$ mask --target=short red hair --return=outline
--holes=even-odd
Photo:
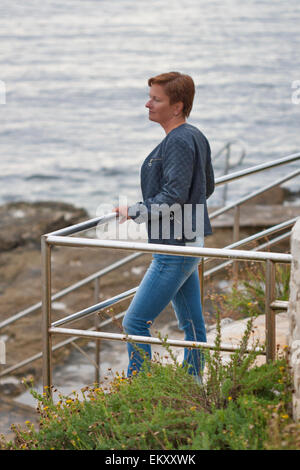
[[[188,117],[192,109],[195,92],[195,87],[193,79],[188,75],[182,74],[178,72],[169,72],[167,73],[163,73],[149,79],[147,84],[150,86],[154,84],[158,84],[163,86],[165,92],[170,100],[170,104],[174,104],[178,102],[183,102],[183,113],[185,117]]]

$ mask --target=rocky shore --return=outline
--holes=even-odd
[[[0,322],[31,306],[41,300],[41,273],[40,238],[42,234],[92,218],[84,209],[59,202],[41,202],[35,203],[19,202],[6,204],[0,207]],[[53,294],[93,273],[130,254],[120,250],[55,247],[52,254],[53,277],[52,290]],[[6,365],[0,366],[0,372],[9,367],[41,351],[41,309],[0,330],[0,338],[6,342]],[[265,204],[269,202],[261,198],[241,212],[241,238],[287,219],[300,215],[300,207],[296,205],[283,205],[283,194],[278,189],[276,204]],[[107,275],[101,279],[99,299],[105,299],[138,285],[151,259],[151,255],[144,255],[138,259]],[[16,418],[19,411],[23,417],[26,409],[19,410],[10,408],[12,399],[24,391],[21,381],[23,377],[33,376],[36,381],[41,375],[41,361],[40,359],[0,379],[0,418],[14,411]],[[91,283],[62,298],[59,302],[53,302],[53,321],[95,303],[94,283]],[[213,223],[214,235],[207,238],[206,247],[220,247],[232,243],[232,229],[233,213],[216,219]],[[158,329],[169,322],[174,324],[174,313],[169,305],[154,326]],[[72,348],[68,347],[57,351],[54,355],[55,363],[64,364]],[[101,318],[105,319],[126,309],[128,301],[114,307],[113,311],[108,310],[101,313]],[[208,301],[205,305],[205,319],[208,326],[214,324],[215,318]],[[88,328],[93,325],[94,319],[87,319],[76,323],[76,327]],[[120,322],[114,322],[106,330],[120,332],[121,328]],[[273,249],[286,252],[289,248],[289,242]],[[214,288],[218,289],[220,277],[216,277]],[[62,339],[54,339],[54,344]]]

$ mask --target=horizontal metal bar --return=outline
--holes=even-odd
[[[70,315],[51,324],[54,327],[58,326],[74,321],[76,321],[82,318],[93,314],[101,310],[133,296],[137,290],[138,286],[128,291],[126,291],[106,300],[92,306]],[[222,269],[233,262],[231,260],[221,265],[204,272],[204,277],[207,277],[213,273],[217,271]],[[259,248],[261,248],[273,244],[277,243],[290,236],[290,231],[289,234],[284,234],[277,238],[269,242],[264,244],[260,247],[252,249],[254,251]]]
[[[275,310],[287,310],[288,308],[289,302],[287,301],[280,300],[276,300],[270,304],[270,307]]]
[[[63,237],[51,235],[47,237],[47,241],[50,245],[65,246],[82,246],[91,247],[114,248],[122,250],[130,250],[148,253],[159,253],[189,256],[204,256],[220,258],[228,258],[242,260],[264,261],[269,260],[282,263],[291,263],[292,259],[292,256],[288,254],[261,252],[250,252],[246,250],[235,250],[216,248],[184,247],[172,245],[141,243],[122,241],[79,238],[75,237]]]
[[[213,219],[222,214],[232,209],[237,206],[241,205],[259,195],[285,182],[293,178],[294,178],[300,174],[300,170],[297,170],[284,177],[279,179],[273,183],[272,183],[257,190],[241,198],[236,201],[209,214],[209,219]]]
[[[287,228],[293,226],[297,219],[298,218],[294,218],[274,226],[269,228],[250,236],[233,243],[223,248],[226,249],[230,249],[238,247],[260,239],[260,238],[264,238],[272,235],[277,232]],[[266,243],[259,246],[254,249],[248,251],[257,251],[273,244],[271,240]],[[279,242],[282,236],[282,240],[288,235],[284,234],[275,239],[274,238],[274,243]],[[207,262],[212,258],[205,258],[205,262]],[[289,234],[292,232],[288,232]]]
[[[154,337],[147,337],[143,336],[119,334],[113,333],[101,332],[64,328],[50,328],[48,333],[53,334],[70,335],[79,337],[83,337],[91,339],[97,339],[116,340],[120,341],[161,345],[166,344],[170,346],[180,347],[214,349],[219,349],[216,345],[212,343],[197,342],[172,339],[162,339]],[[223,351],[234,352],[240,349],[240,345],[221,344],[221,350]],[[263,348],[254,348],[263,355],[265,355]],[[250,353],[250,350],[245,351]]]
[[[84,317],[87,317],[101,310],[119,302],[127,299],[132,297],[136,293],[137,287],[131,289],[123,292],[109,299],[100,302],[75,313],[68,315],[68,316],[56,321],[51,324],[52,327],[56,327],[70,322],[76,321]]]
[[[283,234],[267,242],[262,244],[257,247],[251,249],[251,251],[258,251],[276,244],[281,242],[287,238],[291,237],[291,231],[288,232]],[[205,270],[204,275],[204,277],[207,277],[222,269],[223,269],[233,263],[233,259],[223,263],[215,267],[208,270]],[[203,260],[207,263],[213,259],[211,258],[207,258]]]
[[[51,296],[51,300],[54,301],[61,298],[66,295],[94,280],[101,277],[118,268],[128,263],[141,256],[144,256],[144,253],[135,253],[124,258],[98,271],[78,282],[73,284],[66,288]],[[41,308],[43,302],[39,302],[29,307],[1,322],[0,325],[0,330],[4,328],[27,315],[36,311]]]
[[[74,321],[76,321],[82,318],[93,314],[102,309],[112,305],[126,299],[131,297],[136,293],[137,286],[129,291],[126,291],[110,299],[108,299],[90,307],[88,307],[78,312],[72,314],[53,323],[52,326],[56,327]],[[205,278],[210,275],[214,272],[223,268],[224,264],[204,273]],[[230,245],[226,248],[231,248],[231,246],[247,243],[248,239],[244,239],[232,245]],[[285,222],[284,227],[291,225],[293,224],[290,220],[289,223]],[[231,263],[232,261],[227,262],[229,263],[223,263],[226,265]],[[206,261],[211,258],[205,258]],[[250,253],[247,250],[246,253]]]
[[[242,170],[226,175],[216,178],[215,183],[216,186],[224,184],[252,174],[257,173],[264,170],[272,168],[292,162],[300,159],[300,152],[293,154],[265,163],[254,166],[247,169]]]
[[[100,224],[104,224],[112,220],[116,219],[117,215],[116,213],[111,213],[106,215],[87,220],[80,223],[51,232],[51,235],[55,235],[64,236],[70,235],[91,229]],[[46,236],[50,234],[49,232],[48,234],[42,236]]]
[[[269,228],[255,234],[249,236],[241,240],[239,240],[223,248],[226,249],[230,249],[235,248],[240,246],[269,236],[284,229],[288,228],[294,225],[297,220],[297,216],[295,218],[288,220]]]
[[[40,352],[12,366],[5,369],[0,372],[0,377],[2,377],[35,361],[42,358],[43,354],[44,353]],[[68,339],[56,344],[56,345],[52,346],[52,350],[53,352],[62,348],[66,346],[79,339],[79,338],[75,336]],[[99,324],[99,328],[101,328],[124,316],[127,311],[123,311],[112,318],[103,321]],[[88,329],[87,331],[93,331],[97,328],[95,326]]]

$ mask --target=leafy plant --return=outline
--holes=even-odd
[[[187,369],[178,364],[170,348],[165,341],[165,347],[171,363],[164,365],[158,360],[145,362],[145,368],[130,380],[121,375],[116,375],[110,384],[85,388],[81,390],[81,397],[76,391],[70,396],[60,396],[60,400],[55,404],[46,394],[39,394],[32,390],[33,396],[37,399],[40,418],[40,429],[35,429],[32,423],[27,422],[25,428],[14,427],[15,437],[14,441],[6,442],[3,437],[0,441],[0,449],[86,449],[157,449],[169,450],[174,449],[263,449],[274,446],[277,441],[270,441],[270,425],[280,434],[284,426],[290,425],[291,382],[286,359],[282,357],[273,362],[258,367],[253,363],[259,352],[254,345],[249,349],[248,343],[252,324],[250,320],[237,351],[233,353],[228,363],[223,363],[221,351],[221,336],[220,319],[218,319],[217,334],[213,351],[205,351],[206,366],[202,384],[197,383]]]
[[[223,312],[228,316],[240,317],[244,318],[249,317],[251,311],[258,315],[265,313],[265,265],[262,263],[245,263],[244,270],[239,279],[234,281],[230,287],[230,291],[225,294],[218,297],[220,306]],[[276,300],[289,300],[289,294],[290,266],[276,264]],[[233,276],[229,271],[228,275],[230,280]],[[207,296],[215,298],[215,294]]]

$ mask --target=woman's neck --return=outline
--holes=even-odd
[[[186,123],[186,119],[184,117],[175,121],[170,122],[162,126],[164,129],[166,134],[170,133],[172,130]]]

